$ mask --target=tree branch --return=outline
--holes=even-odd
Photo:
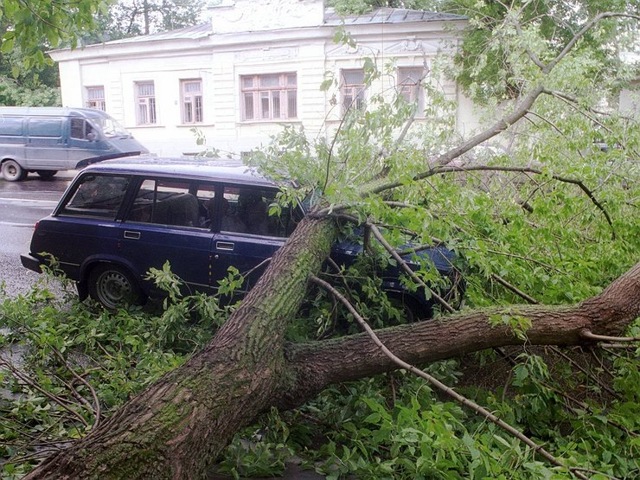
[[[312,277],[312,281],[329,291],[344,304],[368,336],[384,355],[398,367],[406,370],[423,379],[464,406],[490,421],[506,432],[527,445],[554,465],[564,467],[565,465],[549,452],[518,430],[487,410],[483,407],[460,394],[431,375],[404,361],[393,353],[380,339],[349,301],[328,283],[316,277]],[[577,472],[573,472],[578,478],[588,480],[584,476]]]
[[[631,321],[640,316],[640,262],[628,272],[620,277],[599,295],[572,306],[555,306],[525,305],[458,313],[439,320],[426,321],[383,329],[376,332],[384,344],[407,362],[418,364],[436,361],[490,348],[527,343],[531,345],[587,345],[596,343],[604,336],[619,335]],[[297,379],[297,387],[284,394],[283,405],[296,405],[312,391],[317,393],[329,385],[390,371],[397,367],[362,335],[354,335],[342,338],[287,346],[287,356]],[[521,339],[507,326],[495,326],[490,324],[490,318],[495,315],[523,316],[531,320],[531,327],[527,331],[525,340]],[[585,330],[599,336],[595,338],[585,338]],[[312,371],[308,366],[313,365]]]

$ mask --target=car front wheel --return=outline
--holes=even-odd
[[[111,311],[126,305],[137,304],[142,303],[142,292],[130,273],[123,268],[115,265],[103,264],[94,268],[89,275],[89,296]]]
[[[5,180],[13,182],[23,180],[27,175],[27,171],[22,168],[15,160],[7,160],[2,163],[1,169],[2,175]]]

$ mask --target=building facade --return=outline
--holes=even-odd
[[[380,9],[365,15],[341,17],[325,7],[323,0],[221,0],[209,10],[211,20],[200,25],[175,31],[50,52],[52,58],[59,63],[63,104],[67,106],[84,106],[105,110],[128,129],[154,154],[168,156],[189,155],[203,150],[197,141],[196,130],[206,139],[206,147],[238,155],[264,144],[285,125],[303,126],[310,135],[326,134],[336,127],[346,108],[366,108],[367,99],[378,92],[387,95],[398,92],[417,105],[418,119],[428,101],[422,83],[437,55],[455,52],[459,32],[466,24],[464,17],[401,9]],[[447,97],[457,103],[456,124],[461,133],[473,123],[470,104],[460,93],[453,82],[438,78],[438,84]],[[365,89],[365,61],[373,61],[388,72]],[[335,42],[336,33],[355,41]],[[333,79],[329,88],[320,88],[327,79]]]

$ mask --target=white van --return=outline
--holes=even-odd
[[[29,172],[35,172],[43,178],[50,178],[60,170],[77,169],[93,163],[108,159],[149,153],[147,149],[142,145],[115,120],[104,111],[82,108],[34,107],[0,107],[0,171],[6,181],[22,181]]]

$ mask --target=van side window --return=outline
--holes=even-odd
[[[119,210],[125,195],[129,181],[129,177],[123,176],[101,175],[87,175],[82,178],[69,199],[63,206],[59,214],[63,216],[77,216],[106,218],[114,220]]]
[[[0,135],[5,136],[23,136],[23,121],[22,117],[0,116]]]
[[[62,136],[62,125],[63,121],[62,118],[54,118],[41,117],[37,118],[30,118],[28,122],[28,131],[30,137],[53,137],[57,138]]]
[[[197,197],[190,192],[190,186],[188,182],[165,180],[146,179],[142,183],[140,188],[136,195],[130,212],[127,219],[128,221],[172,226],[201,227],[200,208]]]

